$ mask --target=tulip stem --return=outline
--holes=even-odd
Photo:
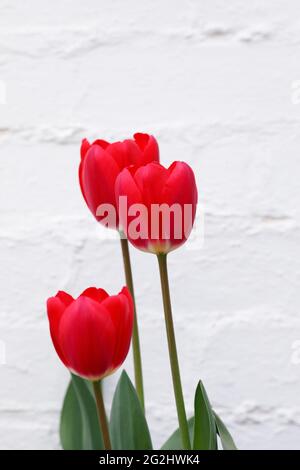
[[[106,450],[111,450],[111,444],[108,425],[106,413],[103,399],[102,388],[100,381],[93,381],[93,386],[97,409],[98,416],[100,428],[102,432],[103,441],[105,449]]]
[[[172,377],[179,424],[183,449],[190,450],[191,448],[189,432],[183,395],[178,358],[173,320],[168,277],[167,262],[167,254],[159,254],[157,257],[158,259],[161,283],[161,287],[163,300],[168,346]]]
[[[134,292],[133,280],[131,266],[128,242],[127,238],[124,238],[124,234],[121,232],[120,237],[123,259],[125,276],[126,280],[126,284],[132,296],[134,305],[134,315],[133,334],[132,339],[135,382],[136,391],[140,401],[143,410],[145,410],[143,381],[142,366],[140,346],[138,324],[136,306]]]

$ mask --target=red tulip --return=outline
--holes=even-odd
[[[131,339],[133,323],[133,303],[131,295],[125,286],[118,295],[109,296],[105,290],[92,287],[87,289],[76,299],[61,290],[55,297],[48,298],[47,306],[51,337],[57,353],[64,365],[72,372],[90,380],[97,380],[112,373],[122,364],[126,357],[129,349]]]
[[[140,168],[132,167],[123,170],[117,178],[115,187],[116,195],[119,205],[120,224],[125,232],[128,239],[136,247],[156,254],[169,252],[184,243],[190,234],[194,221],[197,202],[197,189],[194,174],[191,168],[185,162],[175,162],[167,169],[158,163],[151,163]]]
[[[85,200],[89,208],[98,221],[109,227],[118,229],[119,221],[114,187],[116,179],[121,170],[130,165],[142,166],[153,161],[159,161],[159,149],[156,139],[151,135],[140,133],[135,133],[133,139],[129,139],[119,142],[109,143],[103,140],[97,140],[91,145],[85,138],[82,142],[81,149],[81,162],[79,168],[79,178],[81,190]],[[115,217],[107,217],[107,211],[104,206],[99,212],[99,205],[107,204],[111,205],[114,211]]]

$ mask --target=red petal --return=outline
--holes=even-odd
[[[81,157],[82,160],[85,156],[87,152],[91,146],[88,140],[87,139],[83,139],[82,142],[80,151]]]
[[[125,166],[134,165],[140,166],[144,164],[143,156],[143,152],[142,151],[134,140],[130,139],[126,139],[123,143],[124,147],[126,150],[126,162],[127,162]]]
[[[115,187],[115,195],[118,206],[118,212],[120,220],[120,226],[127,234],[127,229],[129,224],[132,217],[128,217],[128,208],[133,204],[139,203],[143,203],[141,193],[139,189],[136,184],[135,180],[132,174],[134,171],[134,167],[129,167],[121,172],[116,180]],[[125,197],[126,204],[123,208],[123,202],[121,205],[121,197]]]
[[[128,160],[126,144],[125,146],[123,142],[117,142],[110,144],[107,150],[117,164],[120,171],[129,164]]]
[[[59,292],[56,297],[52,297],[47,300],[47,310],[49,322],[50,332],[51,338],[56,351],[59,357],[64,364],[68,367],[68,363],[62,351],[59,341],[59,328],[61,320],[65,311],[67,307],[66,302],[72,303],[67,293]]]
[[[113,369],[118,368],[124,361],[127,355],[130,346],[133,324],[133,301],[127,288],[125,288],[118,295],[109,297],[103,301],[102,306],[106,308],[109,313],[115,328],[116,341],[113,359]]]
[[[70,305],[74,300],[74,298],[69,294],[63,291],[58,291],[56,295],[56,298],[59,298],[64,304],[66,306]]]
[[[81,296],[68,307],[61,321],[59,332],[59,341],[64,355],[67,359],[69,368],[80,376],[90,379],[98,379],[102,377],[112,370],[113,364],[113,357],[116,343],[115,328],[108,312],[100,303],[86,296]]]
[[[79,181],[81,192],[84,198],[87,205],[88,205],[85,195],[84,188],[82,180],[82,170],[83,164],[82,159],[79,165],[79,172],[78,170]]]
[[[102,204],[111,204],[113,208],[116,208],[115,193],[114,187],[115,185],[115,181],[119,173],[119,169],[118,166],[110,154],[97,145],[91,147],[83,161],[81,172],[81,186],[88,206],[95,217],[101,222],[102,217],[96,216],[97,208]],[[111,228],[116,228],[113,223],[112,224]]]
[[[192,204],[195,209],[198,197],[197,192],[197,188],[193,171],[189,165],[184,162],[173,162],[173,164],[169,167],[168,172],[168,178],[166,182],[165,186],[163,190],[163,195],[164,201],[171,205],[176,202],[182,204]]]
[[[104,299],[108,297],[108,293],[103,289],[94,287],[91,287],[86,289],[82,292],[81,296],[85,296],[90,298],[98,302],[102,302]]]
[[[134,138],[137,144],[142,151],[144,151],[149,141],[149,135],[145,133],[135,133],[134,136]]]
[[[102,139],[98,139],[94,141],[92,145],[97,145],[104,149],[106,149],[110,144],[106,141]]]
[[[162,202],[162,191],[168,176],[167,170],[161,165],[158,163],[154,162],[148,164],[145,166],[138,168],[134,176],[135,181],[141,192],[144,203],[151,209],[151,204],[158,204]]]
[[[163,191],[163,199],[170,207],[174,204],[179,204],[182,210],[181,215],[181,228],[182,238],[178,237],[178,220],[174,218],[174,214],[171,214],[170,241],[173,249],[185,241],[189,235],[192,229],[195,217],[197,204],[197,189],[194,174],[191,168],[185,162],[174,162],[168,170],[169,175]],[[185,211],[185,205],[189,205],[191,207],[191,211]],[[175,234],[177,230],[177,236]]]
[[[145,165],[154,161],[159,162],[159,149],[158,144],[155,138],[151,135],[140,133],[135,133],[134,136],[136,142],[142,152],[142,162],[141,164]]]

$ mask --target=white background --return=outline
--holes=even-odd
[[[193,394],[197,381],[202,378],[214,407],[230,427],[240,449],[300,449],[300,289],[299,197],[300,107],[299,83],[300,9],[298,0],[247,1],[189,0],[154,0],[150,2],[114,0],[67,0],[37,1],[0,0],[0,61],[1,103],[6,88],[6,104],[0,104],[0,338],[6,347],[6,364],[0,366],[0,448],[59,448],[58,420],[68,374],[55,355],[49,336],[44,301],[62,288],[77,296],[86,286],[95,285],[116,293],[124,282],[118,241],[106,241],[85,205],[76,182],[81,138],[124,139],[136,131],[153,132],[160,144],[162,163],[183,159],[192,165],[197,177],[205,234],[204,246],[189,244],[169,256],[172,296],[184,390],[189,414],[193,407]],[[172,392],[156,260],[154,256],[132,250],[144,365],[147,412],[155,446],[160,445],[177,425]],[[106,396],[109,404],[116,376],[107,383]],[[125,366],[132,375],[130,355]]]

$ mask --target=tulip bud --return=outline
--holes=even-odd
[[[118,295],[110,296],[102,289],[92,287],[87,289],[76,299],[66,293],[61,291],[54,297],[49,298],[47,302],[47,308],[52,340],[57,353],[64,365],[73,373],[90,380],[98,380],[114,372],[124,361],[128,352],[131,339],[133,323],[133,300],[128,290],[125,286]]]
[[[175,162],[167,169],[158,163],[154,162],[142,167],[130,167],[122,171],[116,179],[115,192],[119,210],[120,224],[130,242],[139,249],[157,254],[168,253],[183,244],[187,239],[192,229],[196,213],[197,199],[197,189],[194,174],[191,168],[185,162]]]
[[[153,161],[159,161],[159,150],[157,142],[153,136],[147,134],[135,133],[133,139],[129,139],[119,142],[109,143],[103,140],[97,140],[91,145],[85,138],[82,142],[81,149],[81,162],[79,168],[79,180],[82,193],[87,204],[92,213],[98,221],[110,228],[118,229],[119,223],[119,219],[114,189],[117,176],[124,168],[130,165],[142,166]]]

